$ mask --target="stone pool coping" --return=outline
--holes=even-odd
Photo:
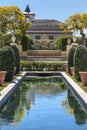
[[[78,85],[76,85],[78,84],[74,82],[65,72],[61,72],[61,75],[66,84],[74,95],[80,104],[82,107],[83,105],[83,107],[87,114],[87,93]]]
[[[65,72],[51,71],[50,72],[46,71],[42,72],[44,71],[40,72],[42,71],[32,71],[34,72],[30,71],[26,71],[28,72],[22,72],[22,74],[21,74],[14,80],[6,87],[0,92],[0,109],[2,105],[3,106],[4,104],[12,94],[18,86],[24,79],[26,76],[26,75],[31,76],[29,75],[33,76],[38,73],[39,74],[44,73],[44,74],[48,73],[46,74],[51,74],[51,73],[55,75],[53,76],[62,76],[62,77],[66,84],[74,95],[79,102],[84,108],[84,109],[87,113],[87,93],[74,82]]]
[[[6,87],[0,92],[0,106],[1,108],[4,104],[12,94],[21,82],[22,82],[26,75],[26,72],[24,72],[21,74],[15,79]]]

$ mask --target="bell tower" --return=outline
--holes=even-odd
[[[31,12],[30,7],[29,9],[29,5],[27,5],[25,11],[23,13],[26,17],[26,21],[34,21],[35,17],[35,13]]]

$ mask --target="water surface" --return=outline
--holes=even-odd
[[[0,130],[86,130],[87,128],[87,114],[84,112],[82,107],[81,107],[73,96],[73,95],[67,88],[62,79],[57,77],[58,78],[29,78],[24,81],[13,95],[8,102],[4,107],[0,115]]]

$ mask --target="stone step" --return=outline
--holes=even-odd
[[[61,50],[28,50],[27,52],[27,56],[60,56],[61,54]]]
[[[44,57],[40,56],[28,56],[24,57],[26,56],[21,56],[21,60],[34,61],[47,61],[45,62],[50,61],[57,61],[55,62],[62,61],[67,61],[67,57],[65,56],[42,56]]]

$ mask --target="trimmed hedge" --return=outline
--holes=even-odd
[[[27,51],[28,45],[28,37],[27,36],[23,36],[22,39],[22,43],[21,41],[22,46],[22,50],[25,51]]]
[[[14,73],[14,67],[15,57],[14,52],[12,48],[8,46],[6,46],[0,49],[0,71],[7,71],[6,78],[5,80],[7,81],[11,81],[13,77]]]
[[[15,56],[15,65],[16,69],[15,74],[19,74],[20,68],[20,57],[18,48],[15,46],[11,46],[14,52]]]
[[[21,41],[22,47],[22,49],[23,51],[32,50],[32,45],[34,45],[34,41],[29,37],[26,35],[22,37],[22,43]]]
[[[66,45],[68,44],[67,41],[69,39],[73,40],[72,39],[72,37],[70,36],[61,36],[63,37],[59,37],[56,41],[55,43],[56,45],[56,49],[59,50],[66,51]]]
[[[64,71],[65,69],[65,64],[63,63],[54,63],[40,62],[31,62],[21,61],[21,70],[32,71],[44,71],[42,70],[51,71]]]
[[[32,38],[30,37],[28,37],[28,50],[32,50],[32,45],[34,45],[34,42]]]
[[[68,56],[68,70],[71,75],[70,67],[74,67],[73,66],[74,55],[76,48],[77,47],[74,47],[70,48]]]
[[[87,48],[85,46],[81,45],[79,46],[78,46],[75,52],[74,59],[75,75],[75,77],[77,80],[81,80],[80,79],[79,71],[87,71]]]

